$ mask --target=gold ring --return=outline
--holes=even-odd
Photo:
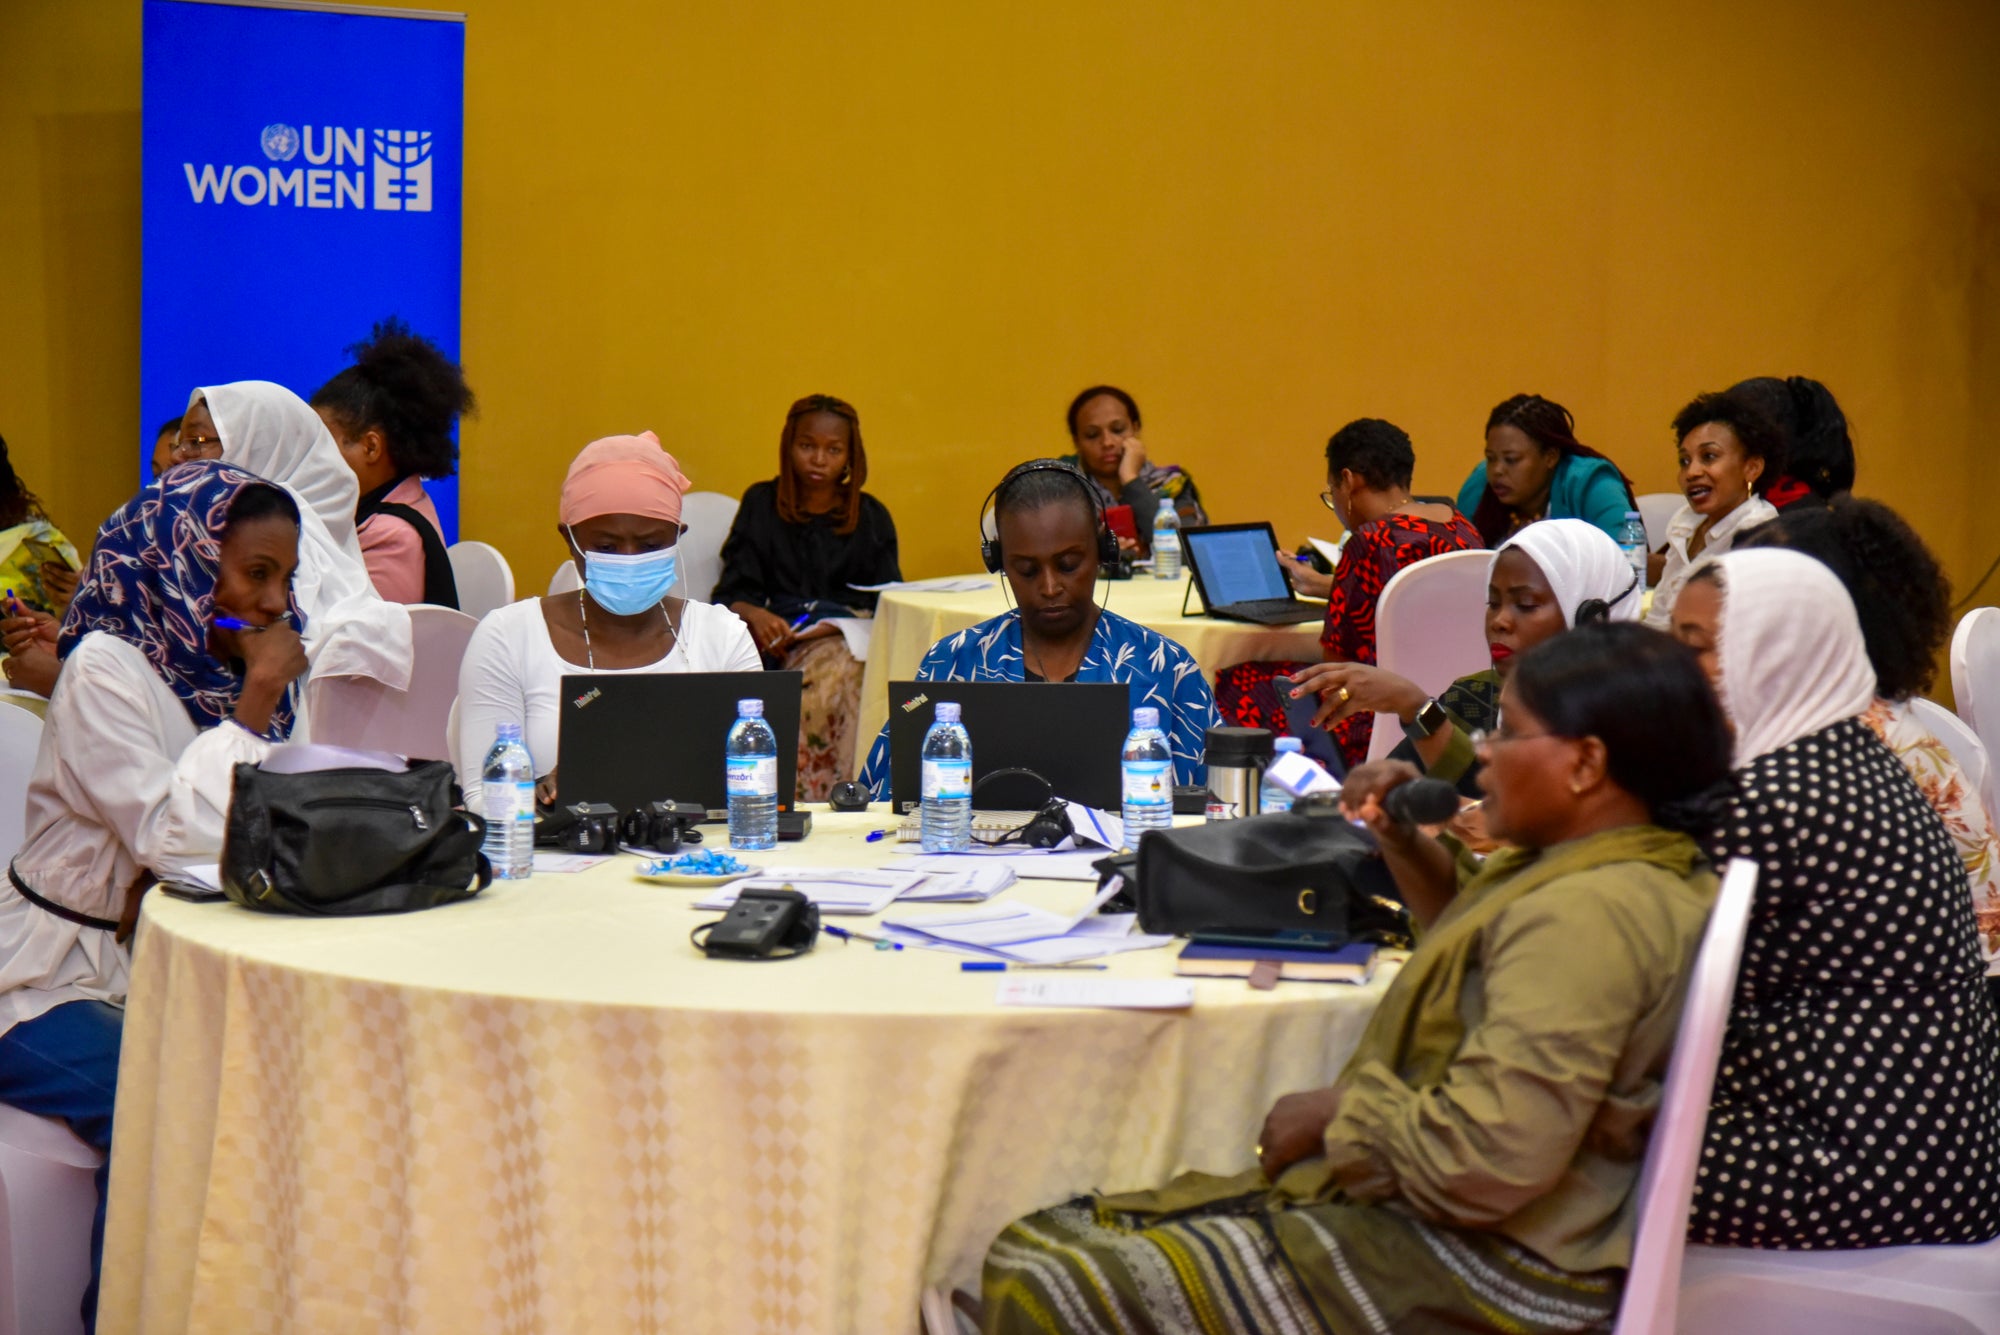
[[[1260,1161],[1264,1154],[1264,1148],[1261,1144],[1257,1144],[1254,1148],[1254,1154]]]
[[[1344,704],[1348,702],[1350,698],[1350,690],[1344,686],[1338,689],[1337,699],[1339,703]]]

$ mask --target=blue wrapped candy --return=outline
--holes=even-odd
[[[751,869],[734,855],[711,849],[703,848],[673,857],[659,859],[645,864],[642,875],[672,874],[707,877],[745,874]]]

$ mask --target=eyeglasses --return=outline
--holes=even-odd
[[[1328,510],[1338,514],[1338,510],[1335,502],[1333,493],[1330,491],[1322,491],[1319,495],[1319,499]]]
[[[1482,729],[1473,731],[1470,736],[1471,744],[1475,750],[1526,740],[1549,737],[1559,737],[1561,735],[1547,732],[1535,733],[1515,733],[1503,734]]]
[[[199,451],[210,446],[220,449],[223,444],[218,437],[195,437],[186,439],[178,439],[170,448],[170,456],[177,461],[183,461],[195,457]]]

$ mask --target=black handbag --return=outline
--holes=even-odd
[[[1408,944],[1409,924],[1392,879],[1370,836],[1338,816],[1283,813],[1145,832],[1137,846],[1135,899],[1141,930],[1149,933],[1263,935],[1283,931],[1322,934],[1337,941],[1368,939],[1383,944]]]
[[[398,912],[432,907],[471,897],[491,883],[491,867],[481,849],[485,820],[463,809],[452,766],[442,761],[416,761],[400,774],[369,768],[344,768],[302,773],[268,773],[251,764],[236,764],[221,863],[222,890],[231,901],[259,911],[331,916]]]

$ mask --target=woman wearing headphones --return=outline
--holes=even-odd
[[[1636,621],[1640,614],[1640,591],[1631,565],[1614,540],[1591,521],[1561,517],[1528,524],[1503,542],[1491,561],[1485,620],[1491,667],[1458,679],[1435,698],[1407,678],[1375,666],[1350,662],[1316,664],[1292,676],[1291,697],[1318,694],[1323,702],[1313,721],[1320,728],[1363,711],[1396,715],[1406,738],[1392,755],[1421,765],[1430,776],[1455,783],[1466,797],[1480,797],[1472,734],[1497,728],[1499,694],[1520,654],[1573,627],[1596,621]]]
[[[1035,459],[1009,472],[992,497],[994,535],[981,545],[988,569],[1004,574],[1017,608],[934,643],[917,671],[918,680],[1017,682],[1123,682],[1130,686],[1132,706],[1157,706],[1173,752],[1176,784],[1205,783],[1202,755],[1207,729],[1219,722],[1212,695],[1195,661],[1181,645],[1096,605],[1093,592],[1101,564],[1116,558],[1115,541],[1104,524],[1099,500],[1087,479],[1069,463]],[[888,730],[884,725],[860,778],[879,798],[886,797],[890,772]]]

